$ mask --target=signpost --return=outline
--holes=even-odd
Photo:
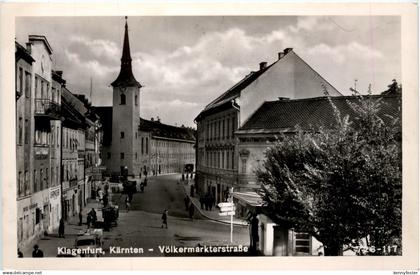
[[[235,214],[236,208],[233,202],[233,186],[230,191],[230,195],[229,202],[219,203],[218,206],[220,209],[219,216],[229,216],[230,214],[231,220],[231,231],[230,238],[231,244],[233,241],[233,217]]]

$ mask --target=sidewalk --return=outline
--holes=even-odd
[[[201,209],[201,205],[198,197],[191,197],[190,194],[190,187],[192,184],[193,180],[192,179],[189,183],[180,181],[181,184],[183,184],[185,193],[190,199],[190,200],[201,215],[206,218],[211,220],[223,223],[230,224],[231,220],[231,216],[219,216],[219,211],[217,207],[213,207],[211,211],[203,209]],[[246,220],[234,217],[233,218],[233,223],[234,225],[243,226],[248,226],[248,224]]]
[[[64,247],[73,248],[75,240],[79,232],[87,229],[86,221],[87,213],[93,208],[99,208],[102,206],[95,200],[89,199],[85,207],[82,211],[83,219],[83,224],[79,227],[79,220],[78,215],[70,216],[65,224],[65,238],[58,238],[58,228],[52,233],[47,236],[43,236],[39,239],[32,242],[23,249],[22,250],[24,257],[32,257],[33,246],[37,244],[44,254],[44,257],[57,257],[57,247]]]

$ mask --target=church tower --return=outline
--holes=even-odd
[[[140,121],[140,92],[141,84],[135,78],[132,72],[131,58],[128,31],[127,17],[125,17],[126,20],[120,72],[117,78],[111,84],[113,88],[112,129],[112,139],[111,152],[112,158],[110,162],[112,173],[121,173],[126,166],[130,175],[138,175],[140,171],[139,138],[138,132]]]

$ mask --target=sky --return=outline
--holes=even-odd
[[[158,116],[164,124],[194,126],[193,120],[205,106],[252,71],[258,70],[260,62],[265,61],[271,64],[277,60],[278,53],[289,47],[344,95],[351,94],[349,88],[355,86],[361,92],[367,92],[370,83],[373,94],[383,92],[393,80],[401,81],[401,25],[399,16],[229,16],[141,16],[128,18],[129,35],[133,70],[136,79],[142,84],[140,100],[141,117],[148,119]],[[53,50],[53,69],[62,71],[70,91],[90,96],[90,83],[92,78],[92,101],[94,106],[112,106],[112,88],[110,84],[117,77],[120,67],[125,21],[124,17],[17,17],[16,22],[16,40],[24,46],[30,34],[45,35]]]

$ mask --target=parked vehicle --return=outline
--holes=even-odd
[[[80,257],[97,257],[101,256],[100,250],[96,250],[99,248],[102,248],[102,239],[103,233],[102,229],[89,229],[85,232],[79,233],[80,234],[76,237],[75,244],[75,248],[80,249],[83,251],[80,255]]]

